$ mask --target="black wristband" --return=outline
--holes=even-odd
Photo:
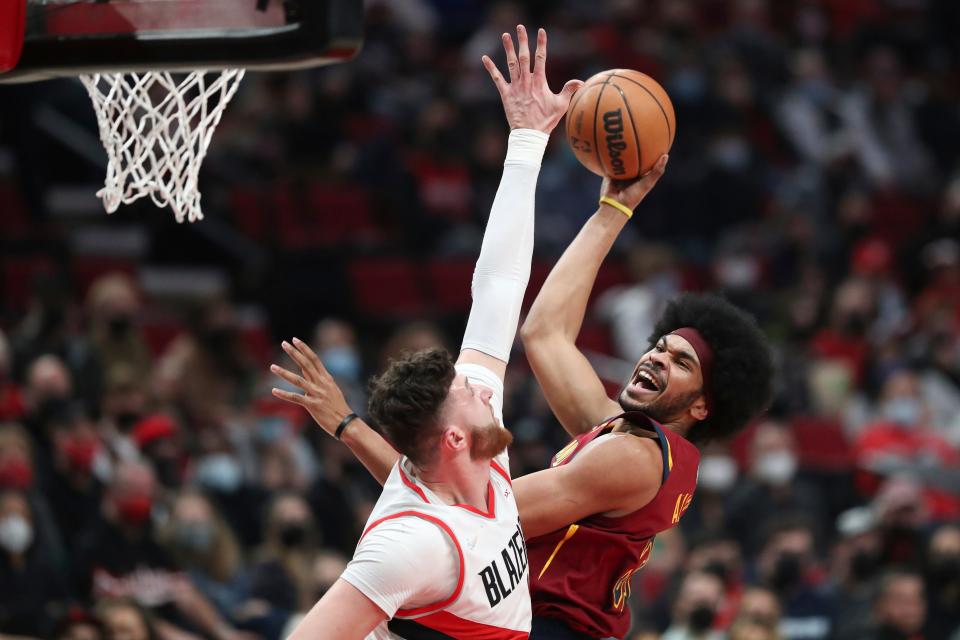
[[[355,413],[351,412],[342,420],[335,431],[335,439],[340,440],[343,432],[350,422],[359,416]]]

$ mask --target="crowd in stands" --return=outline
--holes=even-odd
[[[960,640],[960,161],[960,6],[953,0],[578,0],[492,3],[479,0],[368,0],[365,48],[349,63],[293,73],[249,74],[214,137],[203,180],[205,220],[258,248],[238,261],[148,208],[115,215],[108,224],[124,229],[142,215],[164,241],[137,260],[219,267],[229,275],[226,291],[184,301],[160,296],[139,265],[102,261],[90,272],[79,268],[69,220],[54,214],[45,193],[72,171],[96,175],[65,151],[39,160],[21,117],[46,105],[83,104],[82,89],[68,81],[0,90],[0,635],[65,640],[279,639],[339,577],[380,489],[347,450],[314,426],[305,412],[272,399],[269,362],[285,363],[278,342],[294,333],[310,342],[360,413],[365,409],[365,380],[399,352],[437,345],[456,351],[469,303],[469,275],[499,178],[507,134],[498,97],[479,61],[484,52],[500,61],[499,34],[520,23],[548,28],[550,85],[615,67],[638,69],[662,81],[676,107],[678,130],[666,175],[638,210],[602,271],[580,343],[613,393],[648,345],[648,333],[665,302],[682,290],[714,290],[753,313],[771,339],[777,362],[776,399],[766,416],[732,441],[704,447],[695,500],[678,527],[658,536],[650,562],[632,581],[633,640]],[[558,130],[544,160],[537,197],[536,259],[527,304],[557,257],[595,207],[600,180],[577,163]],[[505,421],[516,437],[510,456],[514,476],[543,468],[565,441],[517,346],[508,372]]]

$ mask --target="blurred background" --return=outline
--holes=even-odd
[[[499,35],[521,23],[549,30],[548,76],[553,88],[614,66],[643,70],[664,84],[676,107],[678,130],[667,174],[641,206],[600,273],[580,342],[614,393],[646,346],[649,329],[666,301],[681,290],[718,290],[755,315],[774,343],[779,374],[776,399],[768,415],[730,443],[703,450],[698,492],[680,526],[659,536],[649,565],[633,579],[634,640],[960,638],[960,39],[960,5],[953,0],[546,0],[516,3],[473,0],[367,0],[366,42],[360,56],[345,64],[303,72],[248,75],[215,134],[201,177],[205,221],[177,226],[170,213],[139,202],[107,218],[95,196],[107,165],[88,98],[76,80],[0,87],[0,635],[87,640],[278,639],[338,577],[380,490],[344,448],[317,429],[304,412],[273,400],[267,364],[284,361],[278,341],[295,335],[311,343],[362,414],[366,379],[401,351],[441,344],[456,351],[469,307],[469,281],[502,167],[507,131],[499,99],[479,61],[484,52],[502,63]],[[538,188],[536,254],[527,305],[559,255],[595,207],[600,181],[577,163],[559,130],[546,154]],[[507,377],[506,422],[516,436],[511,459],[515,476],[542,468],[567,439],[545,404],[518,345]]]

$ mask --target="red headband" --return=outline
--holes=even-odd
[[[681,327],[671,332],[671,335],[676,335],[683,338],[689,342],[693,348],[699,360],[703,381],[703,392],[708,411],[712,408],[712,391],[711,378],[713,359],[713,350],[697,329],[690,327]]]

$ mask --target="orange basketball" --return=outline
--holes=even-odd
[[[593,173],[615,179],[632,179],[649,171],[661,155],[670,150],[676,131],[674,110],[668,95],[659,83],[643,73],[622,69],[602,71],[588,79],[572,98],[566,116],[566,130],[569,143],[579,161]]]

